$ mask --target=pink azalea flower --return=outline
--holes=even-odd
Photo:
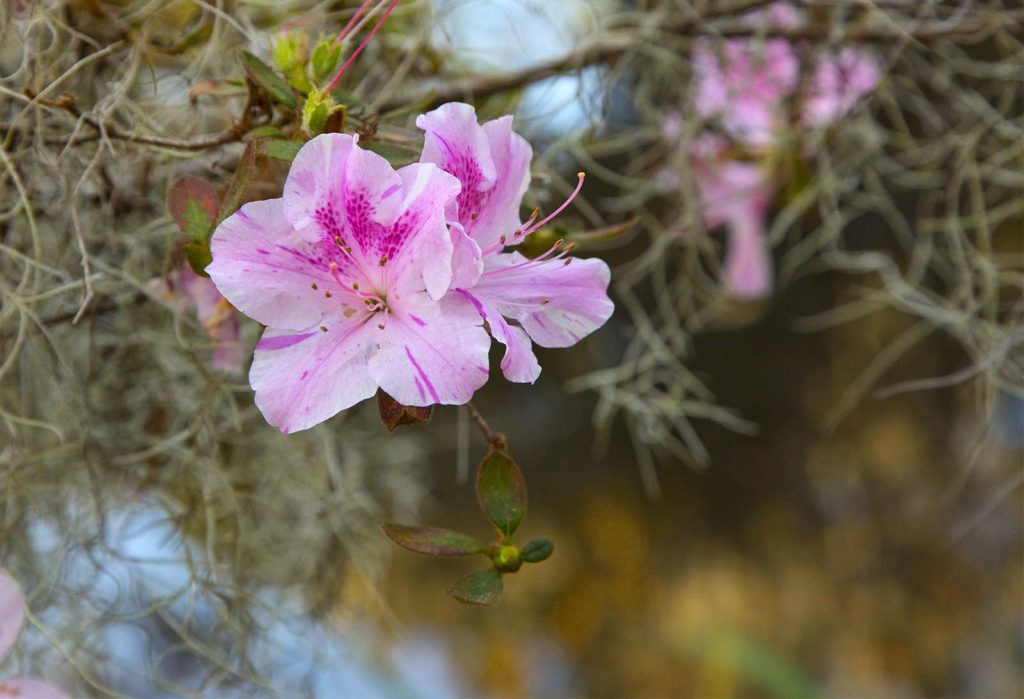
[[[488,378],[487,353],[490,342],[472,302],[458,294],[445,294],[452,281],[452,244],[443,212],[459,193],[459,181],[430,164],[414,164],[395,171],[385,159],[358,146],[355,137],[326,133],[308,142],[295,157],[281,198],[248,203],[218,226],[210,242],[213,261],[206,270],[222,294],[239,310],[268,327],[256,347],[250,377],[257,405],[268,421],[286,433],[307,429],[383,389],[403,405],[464,404]]]
[[[509,381],[534,383],[541,370],[532,348],[533,341],[543,347],[569,347],[604,324],[614,309],[606,292],[611,274],[603,260],[566,258],[560,243],[532,261],[518,252],[504,252],[505,246],[518,244],[565,208],[568,201],[543,221],[522,223],[519,212],[530,178],[531,146],[512,130],[512,116],[505,116],[480,125],[472,105],[451,102],[417,118],[416,125],[427,132],[421,162],[436,164],[459,179],[463,187],[449,212],[455,253],[453,289],[471,302],[488,323],[492,336],[507,347],[500,367]]]
[[[725,265],[725,280],[731,294],[737,298],[750,299],[763,297],[772,290],[772,266],[770,254],[764,240],[765,219],[774,190],[758,163],[730,160],[725,152],[725,143],[718,137],[707,134],[691,145],[691,158],[695,171],[698,197],[700,201],[704,225],[710,228],[726,226],[730,235]]]
[[[194,308],[199,322],[208,335],[216,342],[212,362],[213,369],[230,374],[240,374],[245,360],[240,335],[240,320],[237,312],[220,293],[210,279],[198,275],[186,264],[168,275],[166,283],[155,280],[166,288],[165,297],[178,302],[182,310]]]
[[[806,125],[813,127],[825,127],[843,118],[854,106],[859,99],[868,94],[877,86],[881,76],[880,66],[873,56],[862,49],[847,46],[836,55],[821,56],[803,101],[801,118]]]
[[[708,39],[701,39],[695,45],[692,56],[695,82],[695,109],[700,118],[717,120],[727,135],[745,145],[760,148],[771,146],[787,125],[790,100],[797,99],[800,126],[818,128],[828,126],[845,116],[859,99],[874,90],[880,78],[880,67],[873,55],[863,48],[847,47],[837,54],[822,52],[816,56],[817,63],[804,90],[800,92],[800,62],[798,44],[785,39],[750,39],[728,39],[718,47]],[[802,24],[801,14],[787,3],[776,3],[744,16],[745,23],[752,26],[765,25],[773,28],[794,29]]]
[[[793,48],[787,40],[771,39],[764,41],[745,39],[727,40],[721,44],[721,57],[714,44],[705,38],[696,42],[692,56],[695,81],[695,105],[698,116],[705,119],[716,118],[729,136],[750,145],[764,147],[772,144],[786,124],[786,101],[797,87],[799,78],[799,63]]]
[[[16,581],[4,571],[0,569],[0,661],[10,652],[21,632],[25,619],[25,600]],[[43,680],[32,678],[14,678],[12,679],[0,679],[0,698],[9,697],[23,699],[68,699],[66,694]]]

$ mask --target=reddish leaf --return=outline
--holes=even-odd
[[[190,175],[185,175],[176,179],[169,188],[167,200],[169,213],[180,229],[194,241],[205,243],[208,239],[217,218],[218,206],[216,192],[212,184],[201,178]]]
[[[429,423],[432,412],[432,406],[423,407],[407,406],[399,403],[383,390],[378,390],[377,394],[379,414],[382,422],[389,431],[393,431],[400,425],[423,423]]]
[[[404,548],[422,554],[434,556],[453,556],[474,555],[482,552],[484,547],[469,536],[456,531],[439,528],[410,526],[393,523],[386,523],[382,525],[382,532],[396,543]]]

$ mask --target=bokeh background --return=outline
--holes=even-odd
[[[31,623],[0,673],[42,675],[74,696],[1017,697],[1024,694],[1024,353],[1024,11],[1002,2],[810,2],[796,27],[782,30],[759,18],[765,2],[404,0],[343,82],[351,122],[397,164],[417,158],[416,114],[445,99],[471,100],[485,118],[511,112],[536,153],[528,205],[553,209],[585,169],[587,188],[553,229],[611,264],[616,312],[609,324],[571,350],[539,350],[543,375],[533,387],[492,380],[476,397],[477,408],[504,434],[529,483],[530,509],[522,535],[554,540],[553,558],[506,577],[504,600],[491,609],[459,605],[444,590],[479,562],[418,557],[389,543],[377,528],[386,519],[489,534],[473,494],[472,471],[487,447],[461,408],[436,408],[431,423],[385,432],[370,402],[301,434],[284,437],[260,418],[244,376],[213,366],[216,341],[166,281],[181,267],[180,236],[166,210],[167,185],[178,175],[195,173],[223,187],[239,162],[241,143],[192,146],[230,125],[243,105],[239,49],[270,59],[281,33],[333,36],[355,11],[355,1],[9,0],[0,11],[0,300],[0,560],[27,592]],[[764,41],[777,34],[800,45],[805,64],[850,46],[870,53],[882,69],[877,86],[827,129],[791,129],[769,151],[745,155],[771,172],[775,188],[764,225],[774,269],[772,289],[741,300],[723,284],[726,234],[703,226],[687,146],[708,125],[693,108],[695,42]],[[245,197],[277,197],[288,165],[265,162]],[[241,343],[246,363],[260,328],[242,318]]]

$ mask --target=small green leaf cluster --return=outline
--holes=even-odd
[[[448,594],[461,602],[489,607],[499,601],[504,589],[503,576],[517,572],[524,563],[539,563],[552,555],[555,545],[548,539],[531,540],[520,548],[512,540],[527,512],[528,496],[525,478],[503,444],[492,444],[488,453],[478,467],[476,478],[476,494],[480,509],[496,530],[497,540],[492,544],[485,544],[464,533],[446,529],[386,523],[382,526],[383,533],[405,549],[431,556],[459,556],[484,555],[490,559],[491,567],[470,574],[456,581],[448,590]]]

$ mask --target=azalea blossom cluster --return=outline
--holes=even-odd
[[[534,383],[541,370],[532,346],[569,347],[605,323],[614,309],[607,294],[610,272],[603,260],[566,257],[571,247],[558,242],[544,254],[530,259],[512,249],[562,211],[573,197],[541,221],[536,212],[523,222],[519,210],[530,180],[531,146],[512,130],[511,115],[480,124],[471,105],[451,102],[416,119],[426,137],[420,161],[396,170],[382,157],[361,147],[356,136],[324,133],[308,142],[295,156],[281,198],[248,203],[222,222],[211,238],[212,263],[205,269],[221,294],[236,308],[267,327],[256,346],[249,376],[257,405],[269,423],[288,433],[308,428],[383,390],[403,405],[464,404],[489,378],[488,354],[492,336],[506,347],[500,368],[509,381]]]
[[[730,236],[724,274],[729,291],[738,298],[757,298],[770,292],[772,280],[771,259],[764,240],[765,219],[778,184],[765,166],[766,158],[794,133],[827,127],[845,117],[863,96],[875,89],[882,71],[874,55],[864,48],[846,47],[837,52],[818,51],[804,59],[808,46],[783,38],[735,38],[717,44],[703,37],[697,41],[692,54],[695,110],[708,128],[689,144],[687,158],[694,172],[704,225],[710,228],[727,227]],[[804,24],[800,13],[787,3],[776,3],[743,19],[753,27],[796,29]],[[681,120],[672,114],[663,125],[663,135],[673,142],[681,136]]]

